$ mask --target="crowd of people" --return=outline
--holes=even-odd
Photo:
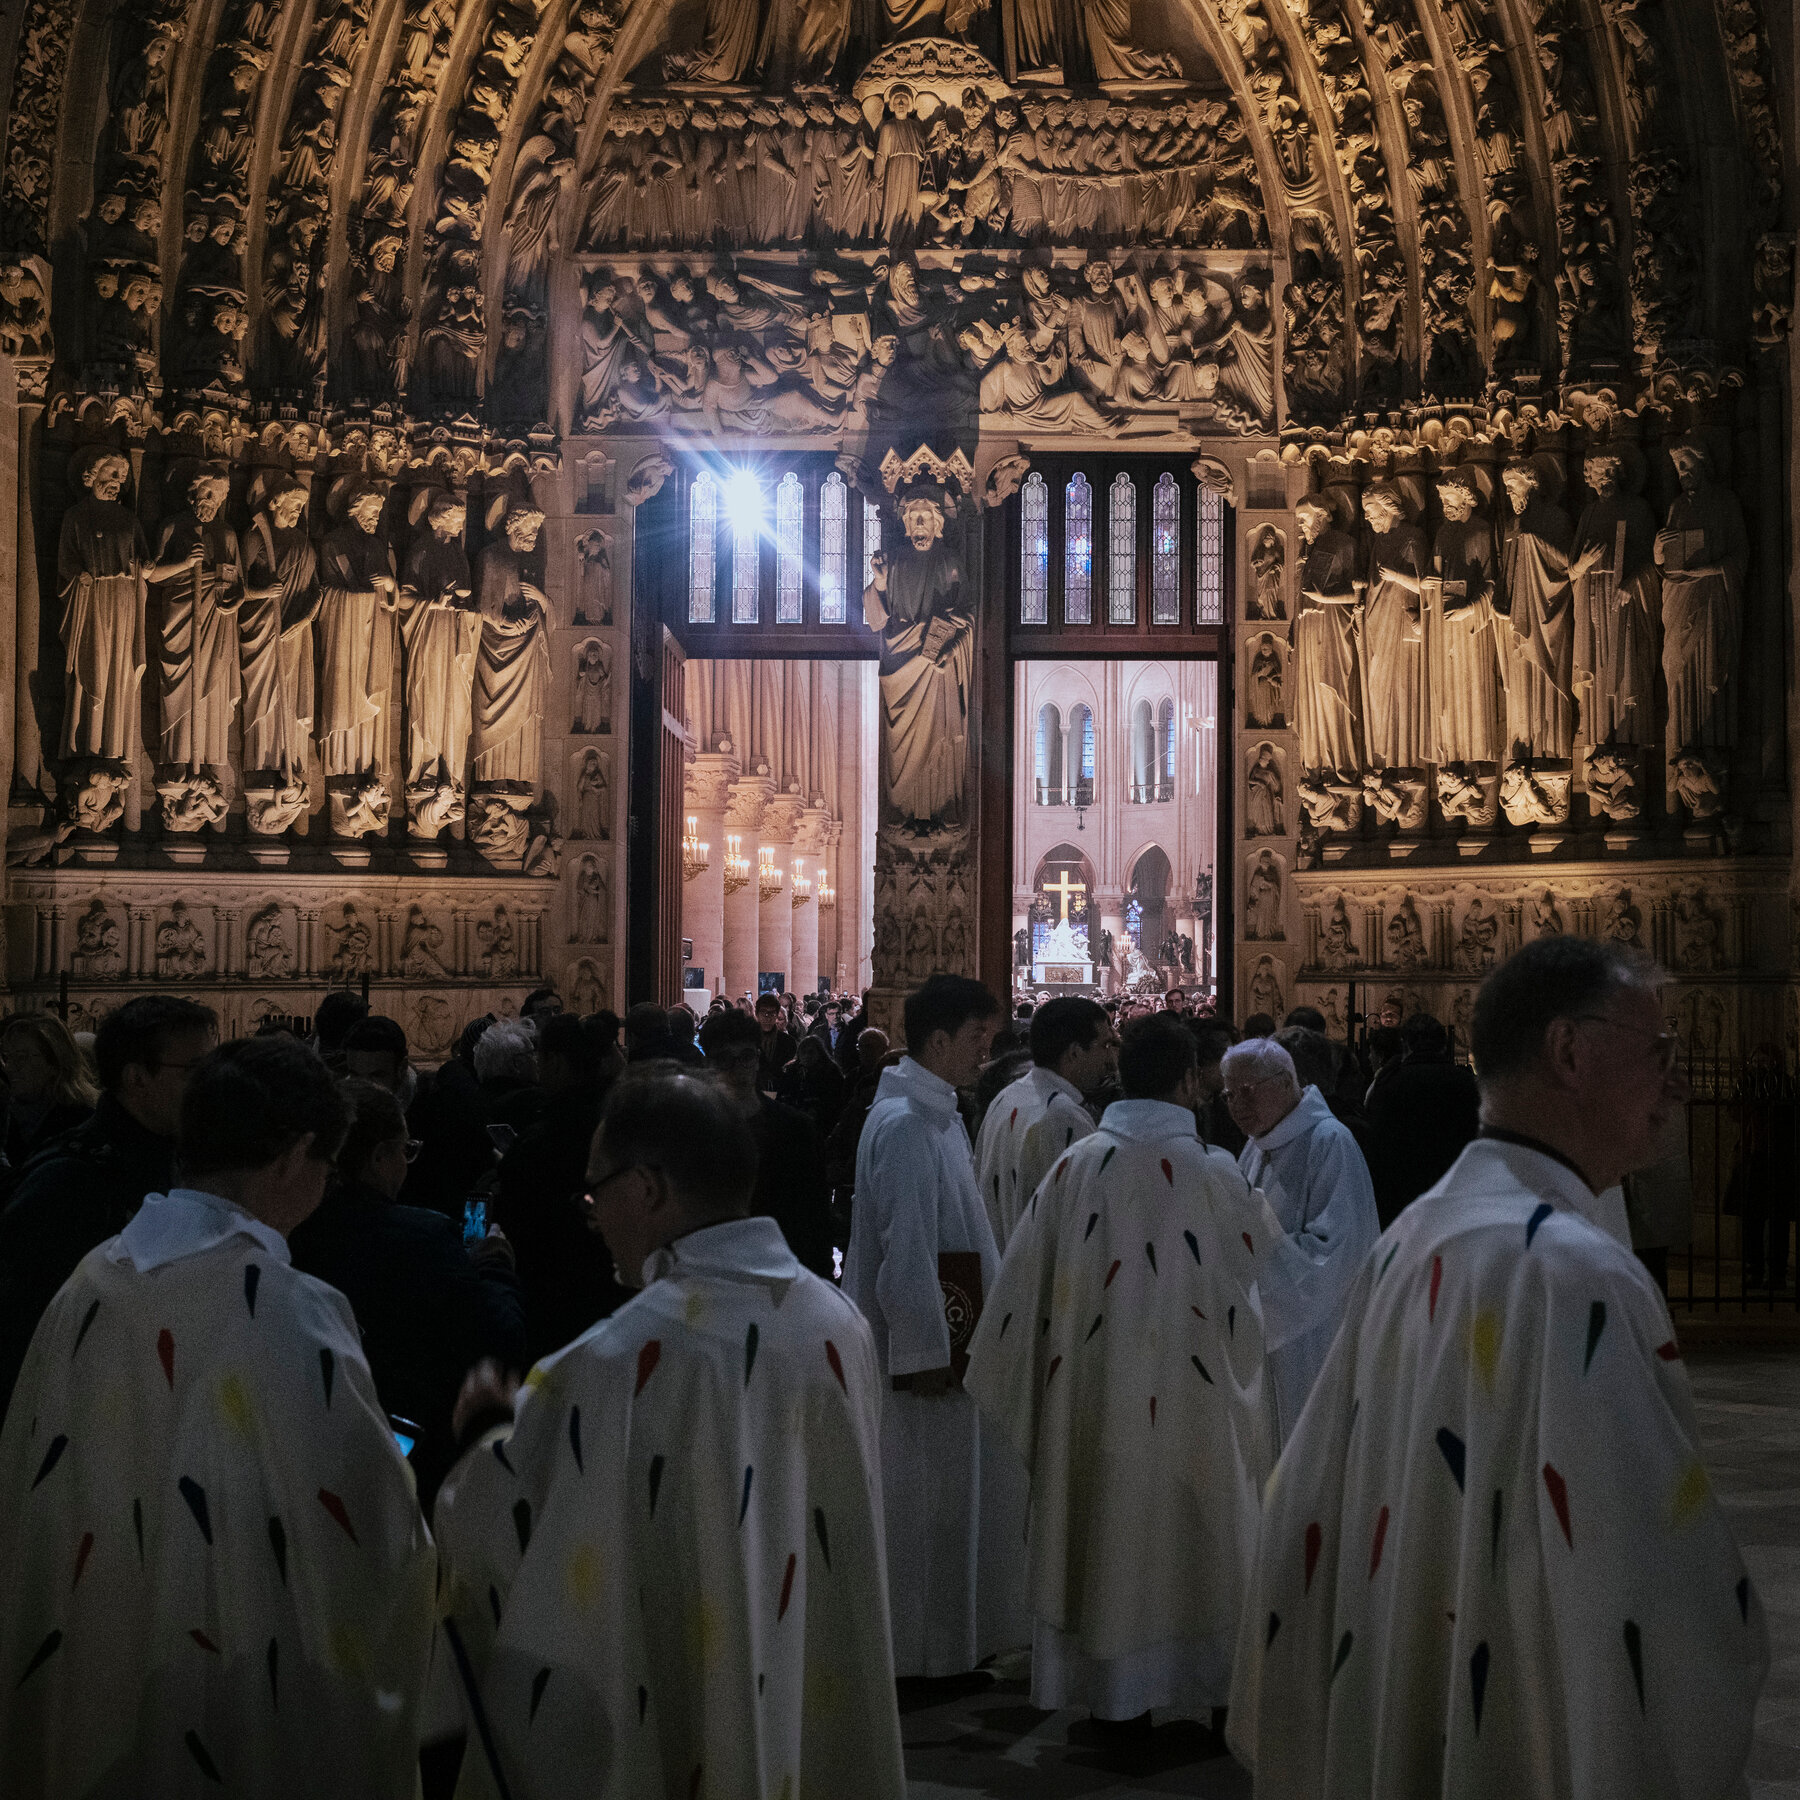
[[[1768,1642],[1760,1604],[1701,1469],[1691,1400],[1662,1294],[1633,1251],[1621,1183],[1656,1160],[1684,1088],[1648,970],[1616,946],[1560,936],[1534,943],[1487,977],[1473,1012],[1474,1073],[1422,1014],[1356,1051],[1305,1009],[1235,1027],[1192,999],[1000,1003],[977,981],[936,975],[905,999],[901,1048],[848,1000],[780,997],[572,1017],[542,990],[515,1017],[477,1020],[438,1069],[416,1069],[401,1026],[334,992],[309,1025],[222,1043],[208,1007],[169,995],[127,1001],[85,1045],[42,1013],[0,1027],[10,1093],[0,1234],[0,1790],[10,1795],[407,1794],[902,1795],[897,1684],[960,1681],[1028,1649],[1034,1704],[1087,1711],[1101,1740],[1124,1745],[1179,1717],[1224,1734],[1264,1793],[1723,1794],[1742,1776]]]

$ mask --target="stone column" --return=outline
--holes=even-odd
[[[1111,932],[1116,960],[1122,955],[1125,938],[1123,912],[1124,894],[1122,890],[1101,888],[1094,896],[1089,919],[1097,915],[1098,923],[1093,927],[1090,938],[1090,948],[1103,992],[1111,993],[1116,985],[1116,975],[1110,973],[1102,959],[1101,943],[1103,934]]]
[[[708,990],[715,993],[723,989],[725,962],[725,872],[727,821],[731,786],[741,772],[736,757],[708,751],[694,757],[687,766],[684,798],[687,816],[694,818],[697,836],[708,845],[709,860],[706,868],[684,882],[682,932],[692,943],[692,963],[703,971]]]
[[[830,811],[820,803],[803,810],[795,836],[794,857],[805,862],[812,897],[804,903],[796,891],[792,908],[792,962],[789,985],[802,996],[816,992],[821,968],[821,919],[816,898],[825,878],[825,849],[831,821]]]
[[[763,817],[761,847],[773,851],[772,866],[779,883],[769,888],[761,903],[759,920],[761,969],[782,974],[787,988],[794,990],[793,957],[794,916],[791,879],[796,833],[805,802],[796,791],[774,796]]]
[[[750,775],[732,783],[726,822],[727,837],[737,839],[738,854],[748,862],[747,879],[734,889],[730,879],[725,882],[722,965],[727,996],[734,1000],[746,993],[754,995],[759,967],[760,899],[757,873],[764,811],[773,795],[775,782],[766,775]]]

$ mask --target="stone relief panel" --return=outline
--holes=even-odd
[[[572,732],[577,735],[608,735],[612,728],[612,652],[601,640],[589,638],[576,649],[573,675]]]
[[[579,840],[602,842],[610,839],[613,813],[613,758],[610,750],[590,746],[577,752],[571,764],[570,788],[575,797],[570,836]]]
[[[575,877],[573,915],[569,942],[576,944],[608,944],[612,935],[612,907],[611,884],[607,868],[599,856],[588,854],[578,859],[575,865]]]
[[[1243,937],[1248,942],[1285,940],[1284,915],[1284,871],[1282,859],[1267,848],[1258,851],[1246,870],[1243,922]]]
[[[1291,804],[1286,785],[1286,753],[1265,739],[1251,746],[1245,776],[1245,836],[1252,839],[1264,837],[1280,838],[1288,835]]]

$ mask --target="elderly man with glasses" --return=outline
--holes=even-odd
[[[1346,1298],[1380,1231],[1372,1182],[1364,1157],[1349,1129],[1336,1118],[1319,1088],[1301,1082],[1290,1052],[1272,1039],[1256,1038],[1228,1048],[1221,1059],[1222,1094],[1233,1120],[1248,1139],[1237,1160],[1247,1182],[1263,1191],[1285,1238],[1259,1272],[1279,1444],[1292,1433],[1341,1321]]]
[[[1770,1655],[1762,1605],[1705,1474],[1689,1385],[1663,1296],[1632,1252],[1618,1182],[1655,1159],[1661,1134],[1687,1098],[1676,1039],[1664,1028],[1654,972],[1621,945],[1561,936],[1536,940],[1486,978],[1473,1011],[1473,1051],[1482,1097],[1482,1130],[1439,1184],[1407,1209],[1363,1263],[1333,1350],[1268,1487],[1257,1565],[1242,1622],[1229,1726],[1234,1750],[1255,1769],[1257,1795],[1479,1793],[1614,1799],[1742,1793],[1755,1707]]]

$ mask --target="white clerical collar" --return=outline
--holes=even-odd
[[[1452,1172],[1468,1163],[1473,1176],[1484,1159],[1500,1165],[1522,1188],[1539,1195],[1558,1210],[1576,1212],[1629,1250],[1630,1227],[1621,1187],[1615,1186],[1596,1194],[1574,1167],[1560,1156],[1517,1139],[1483,1135],[1467,1145]]]
[[[1054,1070],[1034,1064],[1021,1079],[1033,1082],[1047,1102],[1058,1094],[1064,1095],[1080,1105],[1083,1098],[1080,1089]]]
[[[1198,1132],[1194,1114],[1187,1108],[1171,1102],[1149,1099],[1126,1099],[1114,1102],[1106,1108],[1101,1121],[1101,1130],[1128,1141],[1146,1142],[1175,1137],[1197,1140]]]
[[[237,1236],[246,1237],[283,1264],[290,1261],[289,1245],[280,1233],[225,1198],[199,1190],[176,1188],[165,1194],[150,1194],[119,1236],[111,1254],[115,1260],[129,1259],[139,1273],[202,1253]]]
[[[643,1264],[643,1285],[647,1287],[673,1273],[695,1273],[789,1283],[797,1278],[801,1269],[776,1221],[764,1215],[730,1220],[697,1229],[652,1252]]]
[[[1303,1090],[1296,1106],[1265,1134],[1251,1140],[1260,1151],[1266,1152],[1285,1145],[1334,1115],[1317,1087],[1309,1085]]]

